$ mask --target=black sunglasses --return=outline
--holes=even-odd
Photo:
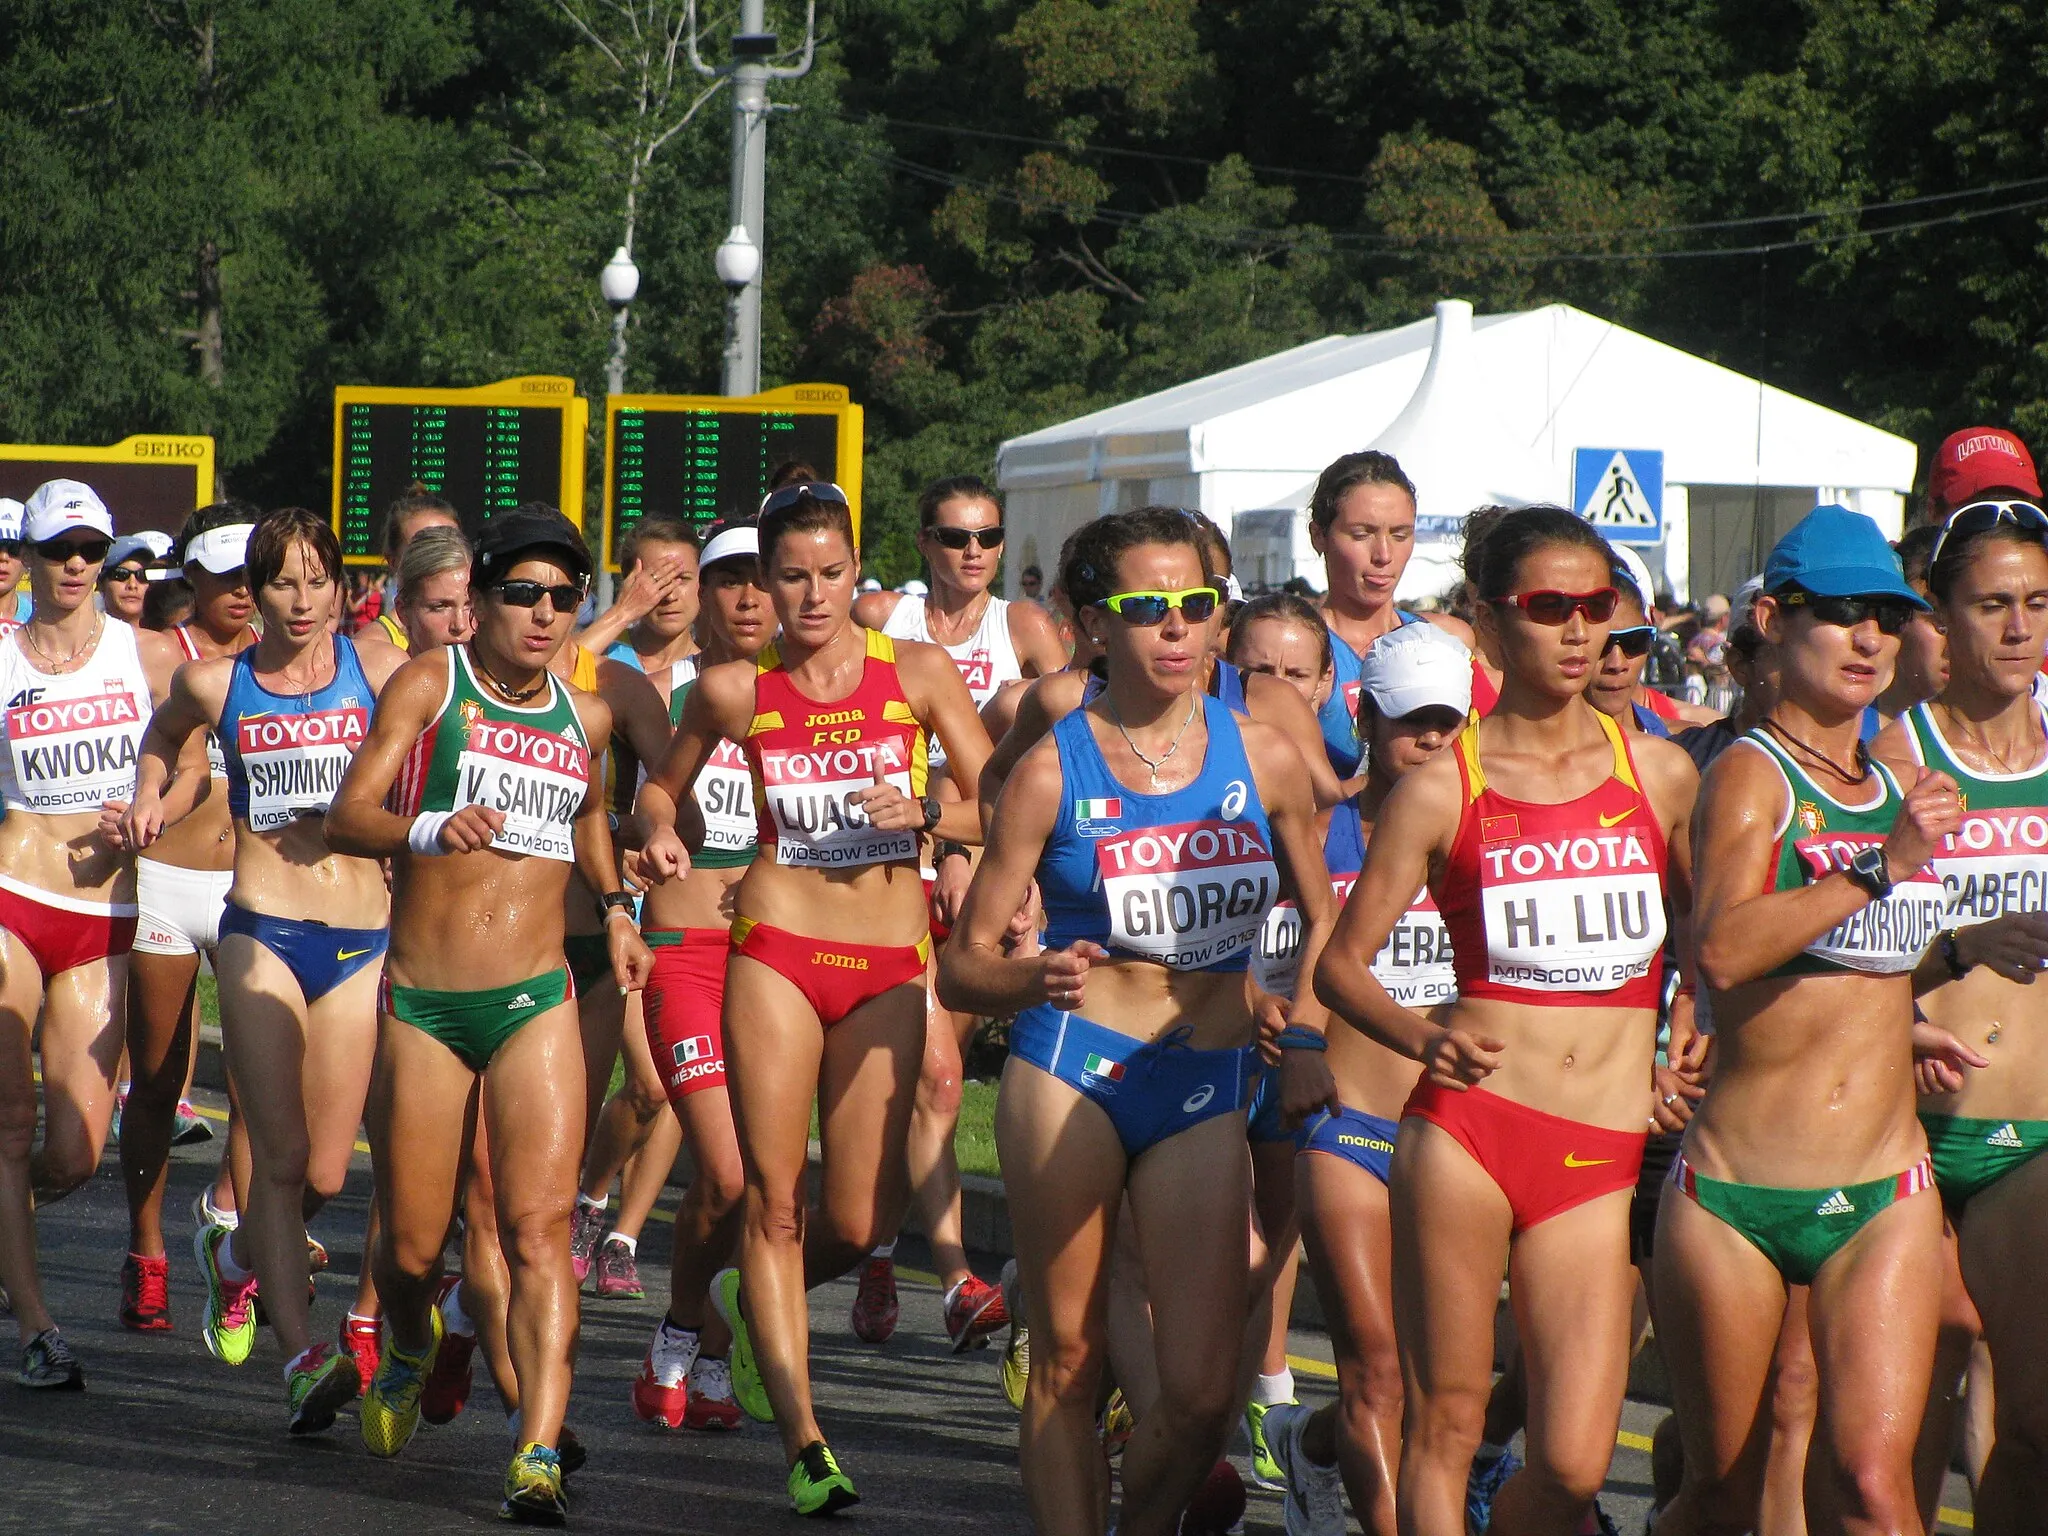
[[[147,582],[147,569],[139,565],[124,563],[107,569],[102,572],[102,579],[111,582]]]
[[[1655,626],[1643,625],[1611,630],[1607,640],[1607,649],[1619,649],[1624,656],[1630,659],[1646,656],[1652,647],[1656,634]]]
[[[850,502],[844,490],[832,482],[800,482],[784,486],[768,494],[761,504],[759,515],[764,517],[795,505],[806,497],[817,502],[833,504],[850,509]]]
[[[89,564],[101,563],[112,548],[113,540],[104,536],[75,541],[62,535],[37,542],[30,546],[39,559],[59,564],[67,563],[75,554]]]
[[[1795,588],[1773,594],[1780,602],[1790,607],[1806,607],[1819,624],[1849,628],[1874,619],[1881,633],[1890,636],[1898,635],[1914,615],[1914,605],[1900,598],[1884,596],[1856,596],[1834,597],[1811,593]]]
[[[0,556],[19,559],[23,552],[24,545],[22,539],[0,539]]]
[[[965,550],[971,543],[977,543],[983,550],[992,550],[1002,546],[1006,536],[1004,527],[1000,524],[976,529],[934,526],[923,531],[944,548],[955,551]]]
[[[536,581],[515,579],[496,582],[492,588],[506,606],[530,609],[537,607],[544,597],[550,599],[557,613],[572,612],[581,607],[585,594],[582,586],[571,584],[547,584]]]

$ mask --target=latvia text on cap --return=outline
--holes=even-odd
[[[2005,489],[2039,499],[2043,494],[2032,456],[2023,442],[2014,433],[1994,427],[1979,426],[1962,429],[1946,437],[1935,456],[1928,487],[1930,497],[1948,511],[1982,497],[1989,491]]]

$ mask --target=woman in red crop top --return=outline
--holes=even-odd
[[[1687,827],[1697,782],[1690,760],[1667,742],[1623,737],[1584,697],[1602,653],[1615,599],[1605,541],[1569,511],[1538,506],[1505,514],[1466,557],[1484,648],[1503,662],[1502,693],[1491,715],[1467,728],[1454,748],[1404,778],[1385,803],[1359,878],[1316,974],[1317,992],[1336,1013],[1426,1068],[1404,1112],[1391,1179],[1395,1315],[1409,1398],[1397,1496],[1402,1529],[1428,1536],[1462,1533],[1466,1487],[1492,1376],[1495,1304],[1507,1269],[1530,1383],[1526,1466],[1498,1490],[1493,1518],[1505,1530],[1569,1531],[1584,1517],[1606,1475],[1626,1383],[1634,1287],[1626,1222],[1649,1119],[1666,896],[1682,909],[1689,878]],[[1426,881],[1451,933],[1460,997],[1440,1023],[1398,1005],[1372,975],[1369,964]]]
[[[850,609],[860,571],[846,498],[836,485],[807,481],[771,492],[759,520],[761,565],[782,632],[758,658],[707,667],[688,697],[667,757],[642,786],[638,807],[650,830],[639,866],[656,883],[688,871],[689,857],[675,830],[676,805],[722,738],[741,743],[754,774],[760,854],[738,885],[723,1014],[727,1071],[748,1185],[740,1264],[714,1281],[714,1299],[733,1332],[734,1393],[752,1417],[776,1421],[791,1468],[788,1491],[799,1514],[824,1514],[858,1499],[825,1443],[810,1404],[806,1288],[850,1271],[900,1220],[909,1200],[906,1142],[925,1039],[923,974],[930,949],[928,909],[917,865],[919,833],[977,845],[982,840],[974,786],[990,747],[958,669],[940,646],[891,639],[853,625]],[[927,733],[936,733],[964,798],[940,806],[925,782]],[[808,1128],[812,1100],[822,1103],[823,1186],[818,1209],[805,1213]]]

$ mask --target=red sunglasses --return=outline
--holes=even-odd
[[[1573,593],[1555,590],[1542,590],[1517,594],[1492,600],[1497,604],[1514,604],[1532,621],[1543,625],[1560,626],[1568,623],[1574,612],[1583,613],[1589,623],[1602,624],[1610,620],[1620,599],[1616,587],[1606,586],[1589,592]]]

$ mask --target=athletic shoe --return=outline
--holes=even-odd
[[[288,1371],[287,1384],[290,1407],[289,1434],[302,1435],[321,1432],[333,1424],[342,1405],[356,1399],[362,1385],[355,1361],[350,1356],[321,1342],[310,1347]]]
[[[359,1391],[365,1391],[378,1366],[381,1352],[381,1319],[373,1318],[367,1319],[346,1315],[338,1339],[338,1348],[356,1361],[360,1384]]]
[[[214,1357],[237,1367],[246,1361],[255,1343],[257,1324],[253,1306],[258,1284],[253,1274],[238,1282],[229,1282],[221,1273],[218,1254],[231,1235],[229,1230],[218,1225],[201,1228],[194,1236],[194,1251],[209,1290],[202,1335],[206,1347]]]
[[[1310,1460],[1303,1447],[1304,1433],[1315,1409],[1292,1403],[1268,1407],[1262,1415],[1266,1442],[1286,1496],[1284,1503],[1284,1529],[1288,1536],[1345,1536],[1345,1511],[1342,1479],[1336,1464],[1322,1465]]]
[[[944,1322],[955,1354],[985,1347],[991,1337],[1009,1324],[1010,1319],[1001,1291],[970,1274],[949,1291],[944,1303]]]
[[[596,1277],[595,1294],[605,1299],[643,1299],[645,1294],[637,1267],[635,1251],[615,1237],[606,1240],[600,1247],[594,1266]]]
[[[859,1502],[859,1496],[850,1480],[841,1470],[826,1443],[819,1439],[804,1447],[788,1475],[788,1489],[793,1510],[802,1516],[827,1516]]]
[[[1098,1427],[1105,1456],[1114,1457],[1120,1454],[1135,1428],[1134,1416],[1120,1387],[1113,1389],[1099,1418]]]
[[[23,1349],[21,1366],[15,1379],[19,1386],[32,1389],[82,1391],[86,1387],[82,1367],[57,1328],[53,1326],[35,1335]]]
[[[1282,1472],[1269,1446],[1265,1427],[1267,1415],[1275,1405],[1248,1403],[1243,1420],[1250,1451],[1253,1485],[1269,1491],[1284,1491],[1287,1485]]]
[[[1243,1518],[1247,1501],[1242,1479],[1229,1460],[1219,1460],[1183,1512],[1179,1530],[1182,1536],[1226,1536]]]
[[[744,1318],[740,1298],[740,1274],[736,1268],[727,1268],[714,1277],[710,1293],[712,1302],[732,1334],[733,1342],[729,1357],[730,1372],[735,1398],[747,1415],[758,1422],[773,1422],[773,1410],[755,1363],[749,1330]]]
[[[499,1513],[501,1519],[529,1525],[560,1526],[566,1524],[567,1507],[561,1460],[556,1450],[534,1441],[513,1456],[504,1481],[504,1500]]]
[[[307,1239],[309,1277],[324,1272],[329,1266],[330,1260],[328,1252],[320,1241],[309,1233]]]
[[[1523,1464],[1522,1459],[1509,1450],[1497,1456],[1485,1459],[1475,1458],[1468,1476],[1466,1508],[1468,1529],[1477,1536],[1483,1536],[1489,1525],[1493,1500],[1502,1486]]]
[[[658,1327],[630,1393],[633,1411],[640,1420],[670,1430],[681,1428],[686,1420],[690,1380],[699,1350],[699,1336],[696,1332],[669,1328],[666,1319]]]
[[[586,1205],[578,1201],[572,1221],[570,1248],[573,1269],[579,1285],[587,1279],[591,1271],[595,1253],[604,1232],[606,1217],[606,1207]]]
[[[213,1139],[213,1130],[204,1118],[198,1115],[189,1101],[179,1100],[175,1113],[172,1146],[194,1145],[209,1142]]]
[[[572,1429],[565,1424],[558,1434],[557,1453],[561,1461],[562,1475],[565,1480],[583,1468],[589,1459],[587,1451]]]
[[[1597,1496],[1579,1528],[1580,1536],[1619,1536],[1618,1529],[1613,1521],[1602,1508]]]
[[[459,1275],[444,1278],[437,1292],[435,1306],[442,1338],[431,1369],[427,1374],[420,1398],[420,1415],[428,1423],[438,1425],[450,1422],[462,1412],[472,1388],[472,1358],[477,1342],[474,1332],[460,1332],[448,1326],[445,1306],[459,1279]]]
[[[856,1337],[869,1344],[881,1344],[893,1336],[899,1317],[899,1308],[892,1257],[871,1255],[862,1264],[856,1297],[851,1307],[851,1325]]]
[[[734,1395],[731,1372],[727,1361],[700,1355],[691,1366],[687,1387],[688,1397],[684,1412],[684,1425],[692,1429],[710,1431],[726,1431],[739,1429],[743,1417],[741,1408]]]
[[[240,1215],[237,1211],[219,1209],[212,1201],[212,1190],[210,1186],[195,1196],[191,1209],[196,1227],[203,1228],[216,1225],[232,1232],[238,1225]]]
[[[443,1335],[443,1324],[438,1307],[429,1310],[432,1334],[427,1350],[419,1356],[407,1355],[395,1342],[385,1350],[360,1407],[360,1424],[364,1444],[373,1454],[389,1457],[401,1452],[415,1433],[420,1417],[420,1398]]]
[[[1027,1390],[1030,1368],[1029,1337],[1028,1327],[1019,1319],[1013,1319],[1011,1335],[1002,1358],[1000,1370],[1001,1386],[1006,1399],[1014,1409],[1021,1411]]]
[[[119,1314],[122,1325],[131,1331],[147,1333],[172,1331],[168,1289],[168,1263],[166,1255],[152,1258],[130,1252],[122,1267],[122,1301]]]

